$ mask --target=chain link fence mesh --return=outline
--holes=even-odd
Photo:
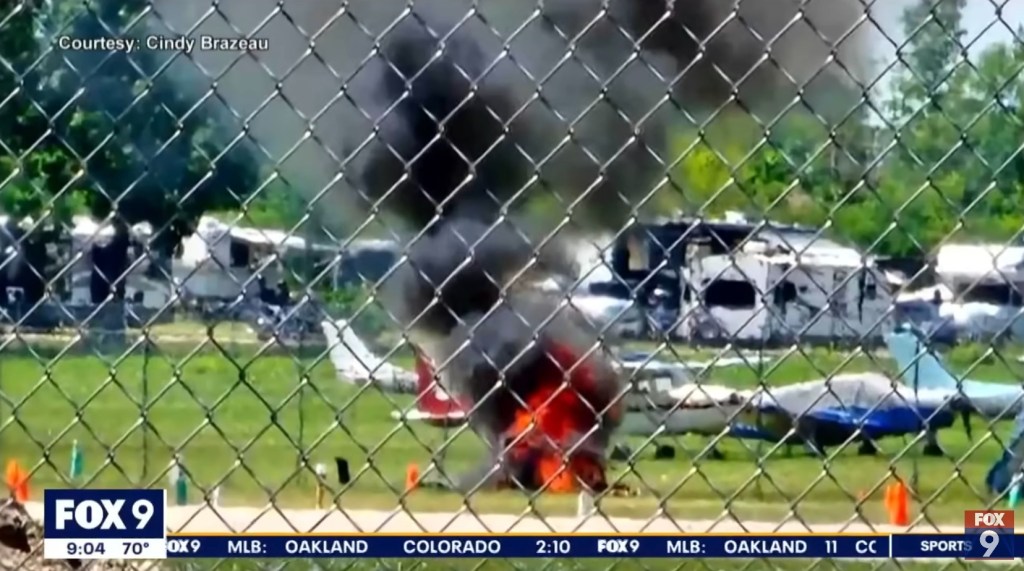
[[[741,0],[734,2],[379,0],[324,1],[220,0],[11,0],[0,6],[0,210],[3,214],[0,284],[0,452],[29,469],[35,494],[47,487],[167,487],[178,505],[173,525],[193,530],[506,531],[834,531],[888,528],[883,494],[897,480],[910,486],[915,529],[958,527],[963,510],[999,504],[1017,470],[1014,416],[1020,407],[1024,209],[1019,28],[1024,9],[1016,0]],[[578,516],[581,489],[598,493],[591,515]]]

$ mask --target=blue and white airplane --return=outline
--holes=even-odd
[[[1010,420],[1024,409],[1024,390],[1019,381],[1012,383],[989,382],[963,378],[950,372],[941,359],[928,345],[926,339],[911,326],[903,325],[885,337],[890,354],[899,368],[900,380],[909,387],[924,390],[947,390],[958,397],[957,401],[966,405],[967,410],[989,419]]]

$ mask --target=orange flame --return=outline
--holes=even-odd
[[[546,365],[540,368],[536,389],[528,395],[522,395],[525,406],[517,401],[512,424],[508,431],[512,445],[509,453],[511,461],[529,464],[532,471],[532,485],[556,493],[571,493],[579,491],[581,482],[593,491],[600,491],[608,487],[602,459],[591,451],[572,449],[576,440],[588,434],[600,420],[600,414],[616,417],[621,414],[621,408],[617,403],[605,411],[609,403],[599,401],[591,371],[569,348],[555,344],[549,350],[549,358]]]

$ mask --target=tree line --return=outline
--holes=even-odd
[[[907,40],[898,52],[903,65],[881,102],[862,101],[836,126],[826,126],[811,110],[790,114],[774,125],[767,137],[759,129],[745,138],[734,135],[744,129],[730,125],[724,141],[681,135],[677,148],[687,153],[673,174],[688,204],[708,204],[708,211],[740,210],[778,220],[820,227],[827,224],[835,234],[874,253],[893,257],[917,257],[930,254],[936,246],[948,240],[1018,242],[1024,227],[1024,158],[1020,155],[1024,137],[1022,74],[1024,47],[1017,41],[996,43],[967,59],[963,14],[967,0],[920,0],[906,10],[901,21]]]
[[[829,227],[834,234],[882,256],[921,256],[949,237],[1005,241],[1016,240],[1024,225],[1022,82],[1024,47],[1015,41],[991,45],[970,62],[963,57],[965,0],[919,0],[905,12],[902,23],[908,41],[900,51],[907,69],[898,73],[884,101],[873,108],[863,100],[836,123],[824,121],[814,110],[802,107],[766,129],[764,125],[727,123],[715,132],[680,132],[673,147],[681,158],[670,174],[671,183],[650,204],[657,215],[737,210],[777,220]],[[157,230],[153,248],[169,254],[205,212],[244,212],[250,224],[291,229],[312,209],[298,192],[283,185],[263,187],[268,173],[251,144],[225,129],[233,124],[215,99],[186,94],[161,70],[168,56],[155,53],[69,53],[51,49],[43,39],[59,33],[85,38],[128,34],[146,8],[146,0],[34,3],[1,0],[0,51],[0,211],[16,218],[28,216],[64,224],[77,212],[104,218],[114,210],[121,229],[146,220]]]

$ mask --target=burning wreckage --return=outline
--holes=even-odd
[[[749,110],[793,98],[813,78],[830,77],[832,95],[843,80],[828,72],[856,70],[864,5],[858,0],[801,2],[796,0],[653,2],[641,1],[557,0],[543,3],[544,17],[518,31],[515,46],[502,46],[488,26],[462,25],[467,6],[455,0],[409,5],[418,16],[402,20],[383,38],[380,65],[367,73],[374,93],[363,102],[376,130],[349,166],[359,189],[351,201],[402,220],[412,233],[406,259],[383,285],[387,305],[407,328],[411,339],[445,369],[445,389],[468,406],[470,423],[492,448],[481,469],[456,480],[466,492],[488,485],[564,491],[608,489],[605,467],[610,437],[622,421],[624,382],[597,347],[597,332],[561,298],[522,287],[531,281],[569,272],[563,227],[620,231],[663,174],[668,128],[687,112],[713,111],[737,99]],[[526,206],[553,195],[567,206],[567,219],[548,229],[525,214]],[[492,18],[522,23],[528,15],[503,2]],[[563,65],[558,54],[578,54]],[[772,58],[763,58],[770,41]]]
[[[754,367],[754,359],[742,357],[706,362],[638,361],[631,355],[615,369],[627,386],[622,397],[622,413],[616,436],[642,436],[654,443],[659,436],[690,434],[756,440],[787,445],[804,444],[812,454],[822,454],[828,448],[860,442],[859,454],[877,454],[876,440],[927,433],[925,454],[943,454],[937,440],[937,431],[952,426],[955,415],[974,410],[984,415],[1004,415],[1014,401],[1012,387],[998,388],[993,382],[984,392],[959,390],[947,372],[941,380],[926,366],[908,368],[903,364],[915,357],[906,340],[914,336],[903,328],[887,335],[888,347],[905,372],[897,376],[871,372],[832,375],[788,385],[744,390],[700,381],[700,377],[714,367]],[[413,408],[400,407],[390,413],[395,421],[422,423],[447,430],[467,423],[473,403],[448,393],[450,369],[435,364],[423,351],[416,350],[416,371],[406,371],[375,355],[361,340],[346,320],[321,323],[330,349],[330,359],[342,382],[360,386],[371,385],[383,392],[415,396]],[[446,454],[443,446],[434,456],[434,466],[439,468]],[[908,378],[908,370],[918,371],[921,377]],[[660,449],[655,457],[672,454]]]

